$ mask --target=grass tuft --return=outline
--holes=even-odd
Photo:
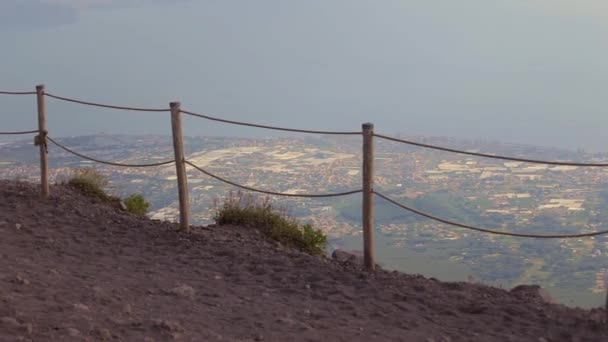
[[[119,201],[119,198],[107,194],[104,188],[108,185],[108,181],[107,177],[101,174],[95,168],[80,168],[73,171],[67,182],[68,185],[79,190],[86,195],[94,197],[106,202],[114,202]]]
[[[128,212],[138,215],[143,216],[147,214],[150,203],[146,201],[142,194],[133,194],[123,200]]]
[[[315,255],[325,255],[327,243],[327,237],[320,229],[315,229],[309,224],[300,224],[293,218],[288,216],[285,210],[276,210],[272,205],[269,197],[259,198],[239,191],[235,193],[231,191],[221,204],[216,200],[216,211],[214,217],[215,222],[220,225],[224,225],[231,224],[241,226],[258,228],[268,237],[281,243],[284,245],[294,247],[302,251]]]

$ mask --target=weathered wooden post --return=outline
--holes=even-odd
[[[48,169],[48,157],[47,134],[46,106],[44,93],[45,85],[38,85],[36,88],[37,99],[38,121],[39,130],[38,135],[35,139],[35,144],[39,146],[40,154],[41,185],[41,197],[44,199],[48,198],[49,194]]]
[[[170,102],[171,114],[171,118],[173,141],[175,158],[175,162],[178,186],[180,213],[180,229],[186,232],[190,232],[189,219],[189,202],[188,189],[183,142],[180,103],[178,102]]]
[[[367,270],[373,271],[375,267],[374,234],[374,203],[373,199],[374,171],[374,150],[373,137],[374,127],[372,123],[365,123],[362,125],[363,139],[363,168],[362,172],[363,182],[363,191],[362,218],[364,245],[364,263]]]
[[[604,310],[605,316],[605,324],[608,324],[608,274],[604,273],[604,287],[606,291],[605,306]]]

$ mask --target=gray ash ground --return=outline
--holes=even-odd
[[[236,227],[197,227],[192,234],[178,233],[176,225],[136,217],[65,187],[53,186],[51,199],[40,201],[36,185],[0,180],[0,341],[397,341],[608,341],[608,326],[603,323],[603,311],[572,308],[546,302],[529,291],[508,291],[476,284],[440,282],[420,276],[380,270],[367,274],[355,264],[312,256],[286,248],[262,237],[255,229]]]

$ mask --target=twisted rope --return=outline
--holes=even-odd
[[[314,198],[325,198],[332,197],[345,196],[353,194],[362,192],[362,190],[356,190],[343,192],[339,193],[325,194],[296,194],[282,193],[264,190],[257,189],[235,183],[218,176],[210,172],[205,170],[186,160],[185,163],[193,167],[199,171],[217,180],[230,185],[246,190],[270,195],[291,197]]]
[[[427,148],[449,152],[468,155],[488,158],[523,162],[541,164],[564,166],[598,167],[607,167],[608,163],[590,163],[568,162],[551,161],[530,159],[496,155],[481,153],[471,152],[450,148],[427,144],[392,137],[380,134],[374,134],[376,137],[396,142]]]
[[[134,111],[149,112],[168,112],[171,110],[169,109],[147,108],[131,107],[111,105],[102,104],[90,102],[74,99],[63,97],[55,95],[45,92],[44,95],[58,100],[75,103],[91,106],[106,108],[122,110]]]
[[[47,139],[60,148],[64,150],[69,153],[73,154],[81,158],[91,161],[99,163],[113,166],[126,167],[140,168],[147,167],[154,167],[161,166],[173,163],[175,161],[173,160],[163,162],[146,164],[127,164],[111,162],[101,160],[89,157],[74,151],[70,149],[59,143],[50,137],[47,136]]]
[[[333,131],[311,130],[297,129],[272,126],[250,123],[224,119],[217,118],[184,110],[181,110],[182,113],[193,116],[198,117],[209,120],[214,121],[244,126],[275,130],[292,132],[305,133],[317,134],[334,135],[360,135],[363,133],[359,131]]]
[[[373,192],[378,196],[403,209],[432,220],[446,224],[468,229],[480,232],[498,235],[518,237],[534,238],[553,239],[575,238],[596,236],[601,235],[608,234],[608,230],[587,233],[555,235],[540,235],[520,233],[514,233],[483,228],[473,226],[459,223],[445,219],[440,218],[435,216],[412,208],[397,202],[386,196],[377,192]]]
[[[0,135],[17,135],[32,134],[40,132],[37,130],[32,130],[30,131],[24,131],[6,132],[0,132]]]
[[[38,93],[34,91],[23,92],[20,92],[4,91],[0,91],[0,95],[34,95]]]

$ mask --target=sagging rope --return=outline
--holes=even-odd
[[[129,164],[110,162],[97,159],[84,155],[74,151],[59,143],[52,138],[47,136],[47,139],[55,145],[69,153],[73,154],[79,157],[84,159],[102,164],[121,167],[143,168],[146,167],[154,167],[161,166],[173,163],[175,161],[173,160],[155,163],[143,164]]]
[[[324,198],[344,196],[350,195],[362,192],[362,190],[355,190],[337,193],[325,194],[298,194],[284,193],[262,190],[242,185],[225,179],[201,168],[192,163],[188,161],[184,162],[201,172],[217,180],[230,185],[246,190],[254,192],[262,193],[270,195],[291,197],[312,198]]]
[[[541,235],[521,233],[515,233],[484,228],[474,226],[460,223],[445,219],[440,218],[431,214],[429,214],[402,204],[378,192],[373,192],[379,197],[403,209],[435,221],[450,225],[485,233],[507,236],[531,238],[552,239],[576,238],[597,236],[601,235],[608,234],[608,230],[587,233],[573,234],[559,234]]]
[[[541,164],[551,165],[566,166],[595,167],[607,167],[608,163],[592,163],[570,162],[551,161],[532,159],[504,156],[481,153],[465,151],[451,148],[428,144],[421,143],[403,139],[396,138],[380,134],[374,134],[376,137],[396,142],[432,149],[448,152],[495,159]]]
[[[0,95],[34,95],[38,93],[34,91],[22,92],[4,91],[0,91]]]
[[[237,125],[260,128],[274,130],[293,132],[302,133],[319,134],[328,135],[360,135],[363,133],[360,131],[334,131],[314,130],[296,129],[265,125],[237,121],[217,118],[185,110],[181,110],[182,113],[193,116],[198,117],[209,120],[214,121]]]
[[[5,132],[0,132],[0,135],[19,135],[32,134],[37,133],[40,131],[38,130],[33,130],[29,131],[23,131]]]
[[[55,95],[45,92],[44,95],[58,100],[75,103],[91,106],[113,109],[132,111],[149,112],[168,112],[171,110],[167,108],[151,108],[129,107],[125,106],[109,105],[91,102],[74,99],[59,96]]]

